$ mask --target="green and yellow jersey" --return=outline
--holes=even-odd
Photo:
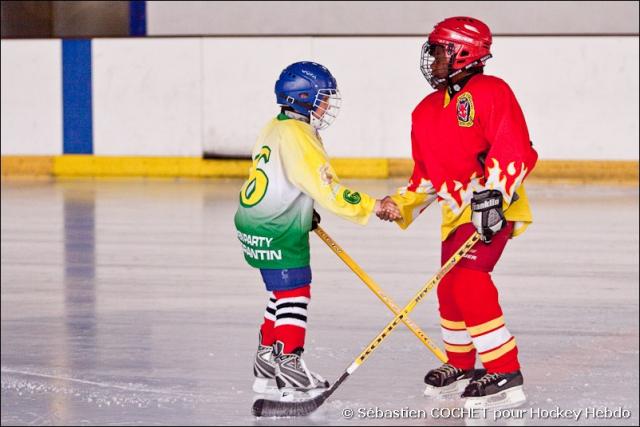
[[[329,161],[321,140],[315,129],[306,122],[290,118],[283,113],[267,124],[261,133],[252,152],[253,163],[247,179],[240,190],[239,205],[235,215],[235,225],[246,261],[253,267],[264,269],[285,269],[307,267],[310,261],[308,233],[311,229],[314,201],[327,210],[353,222],[363,225],[367,223],[375,205],[375,199],[366,194],[354,191],[342,185]]]

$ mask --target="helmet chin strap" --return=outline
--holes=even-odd
[[[282,109],[282,113],[286,115],[288,117],[292,119],[303,121],[307,123],[311,122],[309,117],[302,114],[298,113],[291,109],[284,107]]]
[[[464,72],[485,63],[488,59],[492,57],[491,53],[479,58],[479,59],[468,64],[463,67],[463,68],[456,70],[448,75],[446,79],[440,79],[439,85],[444,85],[444,86],[453,90],[453,93],[455,93],[461,89],[461,86],[456,87],[458,83],[452,83],[452,78],[459,75]]]
[[[447,82],[449,83],[452,78],[458,75],[463,72],[468,70],[481,64],[485,65],[484,64],[485,62],[492,57],[492,54],[488,54],[466,65],[462,68],[457,70],[452,73],[449,74],[447,78]]]

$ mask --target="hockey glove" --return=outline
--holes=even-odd
[[[502,229],[506,222],[503,212],[502,206],[503,200],[502,193],[497,190],[486,190],[479,192],[475,192],[471,200],[472,215],[471,216],[472,222],[481,236],[481,240],[486,244],[489,244],[496,233]]]
[[[318,226],[321,220],[321,218],[318,212],[314,209],[313,211],[312,222],[312,226],[311,231],[315,230]]]

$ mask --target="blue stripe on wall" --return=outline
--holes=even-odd
[[[62,40],[62,46],[63,68],[62,72],[63,78],[63,154],[93,154],[92,103],[92,69],[91,40]]]
[[[146,36],[147,32],[146,23],[146,1],[130,1],[129,4],[130,19],[129,20],[129,36]]]

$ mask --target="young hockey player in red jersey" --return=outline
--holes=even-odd
[[[483,74],[483,67],[490,56],[492,37],[489,28],[479,20],[467,17],[447,18],[435,26],[422,49],[422,72],[435,91],[421,101],[412,113],[412,153],[415,164],[408,186],[392,197],[402,213],[403,219],[397,222],[404,229],[435,199],[441,204],[443,220],[441,230],[443,263],[477,230],[482,240],[443,278],[437,289],[442,331],[449,363],[427,372],[425,395],[444,395],[461,391],[467,407],[517,406],[526,399],[522,389],[523,379],[518,361],[516,341],[507,328],[498,299],[498,294],[490,275],[509,238],[522,233],[532,218],[522,182],[535,166],[537,155],[531,144],[523,113],[510,87],[501,79]],[[486,370],[473,371],[477,354]],[[379,217],[389,220],[383,209]]]

